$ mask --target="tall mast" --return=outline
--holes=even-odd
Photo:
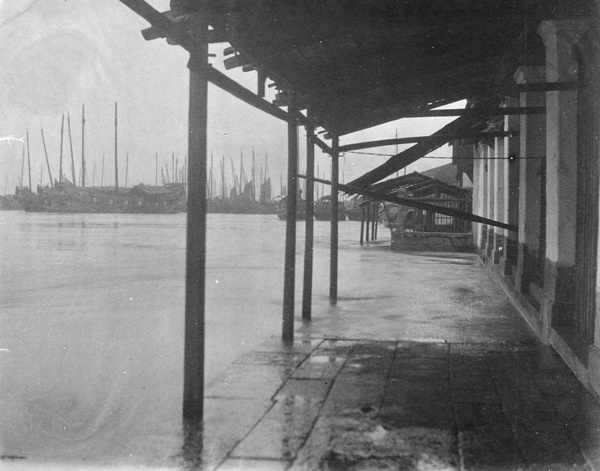
[[[226,195],[226,190],[225,173],[225,169],[224,154],[221,161],[221,167],[222,187],[222,194],[223,200],[225,199]]]
[[[158,186],[158,155],[156,151],[155,158],[155,186]]]
[[[115,169],[115,190],[118,190],[118,185],[119,187],[118,180],[118,104],[119,103],[115,102],[115,113],[114,120],[115,132],[114,147]]]
[[[252,148],[252,184],[253,182],[252,191],[252,199],[256,201],[256,193],[255,168],[255,155],[254,148]]]
[[[72,181],[74,186],[77,186],[76,174],[75,173],[74,155],[73,151],[72,138],[70,122],[70,116],[69,112],[67,118],[68,130],[70,147],[70,151],[72,166]]]
[[[103,186],[103,184],[104,168],[105,154],[103,151],[102,168],[101,175],[101,179],[100,186]]]
[[[237,195],[238,192],[238,180],[236,176],[234,165],[232,158],[231,157],[231,162],[233,178],[234,188]]]
[[[82,105],[82,182],[81,186],[84,187],[86,186],[86,173],[85,150],[85,105]]]
[[[95,181],[96,165],[96,161],[94,160],[93,172],[92,181],[92,187],[96,186],[95,185]]]
[[[61,134],[60,147],[59,168],[59,183],[62,183],[63,171],[63,152],[64,130],[64,113],[62,114],[61,127]]]
[[[22,156],[22,168],[20,184],[21,189],[23,189],[24,170],[25,156],[25,147],[23,147]]]
[[[46,161],[49,175],[50,183],[50,188],[54,188],[53,180],[49,163],[48,153],[47,152],[45,140],[44,135],[43,127],[41,125],[41,133],[43,144]]]
[[[31,169],[30,152],[29,137],[28,130],[28,128],[26,133],[27,147],[28,162],[28,166],[29,186],[31,192],[32,190]]]
[[[129,187],[128,186],[128,167],[129,153],[127,153],[126,156],[126,166],[125,183],[125,188]]]
[[[172,182],[175,182],[175,161],[174,152],[172,152],[172,163],[171,170]]]

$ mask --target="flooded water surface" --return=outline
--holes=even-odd
[[[181,445],[181,406],[183,375],[183,329],[185,277],[185,215],[41,214],[3,211],[0,215],[0,398],[0,453],[4,458],[0,464],[14,466],[56,463],[57,467],[84,462],[100,466],[143,465],[170,466]],[[280,335],[281,325],[285,223],[270,215],[230,215],[212,214],[208,216],[206,381],[211,382],[229,363],[270,336]],[[315,300],[327,300],[328,223],[316,222],[315,255],[321,259],[315,263]],[[359,223],[340,223],[341,240],[357,245]],[[298,223],[298,256],[302,256],[304,224]]]

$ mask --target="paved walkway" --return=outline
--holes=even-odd
[[[379,319],[390,314],[389,309],[364,311],[361,317],[370,319],[367,339],[364,318],[354,332],[351,323],[357,313],[348,313],[348,323],[341,329],[339,319],[330,319],[336,332],[328,332],[327,320],[297,327],[297,338],[292,346],[285,346],[275,337],[251,354],[237,360],[226,373],[209,386],[205,403],[204,443],[201,464],[192,446],[185,457],[190,467],[200,464],[203,469],[234,470],[493,470],[600,469],[600,407],[553,351],[539,344],[473,255],[453,256],[462,273],[442,256],[416,254],[414,260],[426,265],[442,283],[444,289],[467,293],[468,305],[464,296],[435,296],[435,309],[423,309],[411,322],[424,323],[417,341],[404,338],[390,339],[394,319]],[[421,334],[441,319],[448,332],[465,330],[462,335],[448,335],[451,341]],[[404,286],[397,296],[422,296],[424,287]],[[470,322],[464,323],[459,307],[468,312]],[[399,318],[405,306],[396,303]],[[457,311],[454,321],[445,314]]]

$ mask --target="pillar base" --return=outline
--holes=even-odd
[[[552,304],[548,309],[547,313],[550,317],[552,322],[552,326],[563,327],[573,327],[575,318],[575,267],[560,265],[553,261],[546,260],[544,276],[544,294],[547,299],[552,300]]]

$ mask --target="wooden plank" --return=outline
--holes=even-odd
[[[237,54],[235,55],[227,58],[223,60],[223,63],[226,70],[228,70],[239,67],[243,66],[249,63],[248,59],[244,56],[241,54]]]

